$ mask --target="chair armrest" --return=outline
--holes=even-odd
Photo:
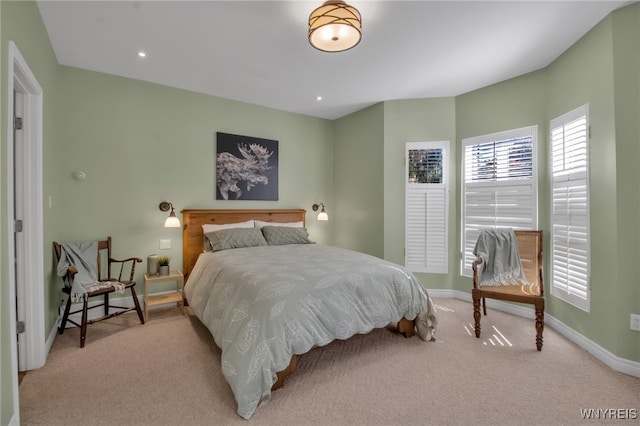
[[[476,258],[472,264],[473,276],[473,288],[478,288],[479,276],[480,273],[481,275],[482,268],[478,268],[483,264],[483,262],[482,258]]]
[[[70,266],[67,270],[67,274],[70,282],[73,280],[74,276],[78,273],[78,269],[74,266]]]
[[[70,288],[74,279],[75,275],[78,273],[78,269],[74,266],[69,266],[66,271],[65,273],[66,274],[61,276],[63,279],[64,286]]]

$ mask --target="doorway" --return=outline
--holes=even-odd
[[[17,320],[10,323],[12,364],[14,385],[14,416],[19,414],[18,393],[18,372],[38,368],[44,365],[46,359],[44,325],[44,278],[42,178],[42,160],[43,90],[14,42],[10,41],[8,46],[9,56],[8,96],[7,163],[7,232],[8,244],[7,257],[9,289],[9,317]],[[17,334],[17,321],[24,321],[24,333]],[[14,116],[20,118],[21,123],[14,121]]]

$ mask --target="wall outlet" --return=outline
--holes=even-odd
[[[630,317],[630,328],[631,330],[640,331],[640,315],[638,314],[631,314]]]

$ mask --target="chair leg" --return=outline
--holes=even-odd
[[[88,317],[88,297],[84,297],[82,315],[81,330],[80,347],[83,348],[85,344],[86,333]]]
[[[485,316],[487,315],[486,304],[486,298],[483,297],[482,300],[483,312]]]
[[[69,314],[71,305],[71,297],[69,294],[65,308],[60,327],[59,326],[58,334],[62,335],[65,329]]]
[[[104,314],[105,316],[109,315],[109,293],[105,293],[104,296]]]
[[[543,342],[544,318],[544,300],[539,301],[541,302],[535,304],[535,312],[536,318],[535,322],[536,332],[536,346],[538,351],[542,351]]]
[[[130,287],[131,294],[133,299],[136,311],[140,320],[141,324],[145,324],[144,316],[143,315],[134,287]]]
[[[480,310],[480,297],[477,293],[475,289],[472,289],[473,311],[475,326],[474,328],[476,337],[479,338],[481,330],[480,321],[481,317]]]

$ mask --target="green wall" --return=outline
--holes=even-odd
[[[623,195],[617,192],[616,163],[616,145],[623,142],[616,140],[614,106],[611,18],[607,18],[552,64],[548,69],[549,81],[547,93],[548,100],[547,121],[588,102],[591,133],[590,144],[590,209],[591,231],[591,312],[587,313],[553,297],[548,298],[548,310],[557,318],[577,331],[607,348],[616,348],[616,336],[611,331],[614,320],[619,325],[620,311],[612,312],[611,308],[616,306],[616,294],[619,283],[618,268],[611,268],[618,260],[616,197]],[[627,326],[630,312],[626,312],[627,320]],[[545,197],[549,197],[547,188]]]
[[[564,324],[621,358],[640,362],[640,334],[629,329],[629,314],[640,312],[637,266],[640,255],[637,219],[640,215],[638,183],[640,179],[638,168],[639,149],[640,49],[640,5],[635,4],[615,12],[601,22],[548,67],[542,70],[456,97],[456,117],[458,144],[466,137],[537,124],[540,144],[538,158],[539,227],[545,231],[545,262],[549,265],[549,215],[548,124],[550,120],[583,104],[589,103],[591,135],[590,144],[591,226],[591,310],[587,313],[552,296],[548,270],[545,274],[546,311]],[[454,288],[468,291],[469,281],[468,277],[460,277]],[[459,228],[460,218],[459,211],[456,223]]]
[[[6,256],[4,248],[1,242],[5,240],[4,236],[6,231],[4,215],[0,212],[0,321],[0,354],[0,424],[7,424],[13,411],[13,405],[14,401],[13,392],[11,356],[11,351],[8,344],[9,342],[4,336],[10,335],[8,321],[10,314],[9,309],[3,301],[8,300],[8,287],[7,282],[4,278],[5,265],[4,260]],[[5,113],[4,98],[1,94],[6,93],[7,88],[0,83],[0,117],[4,117]],[[0,162],[0,188],[5,188],[5,175],[4,162]],[[2,27],[2,7],[0,7],[0,58],[4,57],[3,53],[6,49],[1,41]],[[0,158],[5,159],[4,143],[0,143]],[[0,136],[4,132],[6,124],[0,119]],[[0,198],[5,199],[5,193],[0,189]]]
[[[410,141],[450,140],[451,151],[449,239],[449,275],[419,274],[426,287],[469,292],[470,280],[459,273],[460,205],[460,142],[466,137],[537,124],[539,129],[539,220],[541,229],[549,230],[547,131],[550,119],[588,101],[592,125],[591,154],[599,161],[591,163],[593,254],[591,313],[585,313],[550,296],[547,275],[547,312],[613,354],[631,361],[640,362],[640,333],[629,331],[629,313],[640,313],[637,265],[640,261],[640,186],[640,144],[640,3],[614,12],[546,69],[452,98],[386,101],[332,122],[128,79],[58,65],[35,3],[2,1],[0,5],[0,20],[2,63],[0,93],[6,94],[7,42],[14,39],[44,90],[44,159],[45,331],[47,337],[55,324],[60,297],[50,246],[53,240],[89,239],[112,235],[116,256],[157,254],[159,238],[171,238],[172,249],[160,252],[173,258],[173,267],[181,267],[181,231],[161,227],[166,215],[158,210],[159,201],[172,201],[178,210],[190,208],[310,208],[314,202],[325,202],[330,222],[318,222],[313,211],[306,216],[312,239],[366,252],[400,263],[404,263],[404,143]],[[214,183],[215,133],[219,131],[278,140],[280,199],[274,202],[216,201]],[[7,259],[6,187],[4,161],[0,165],[0,332],[0,391],[2,395],[0,425],[15,418],[11,380]],[[0,102],[1,129],[6,129],[6,99]],[[85,181],[74,181],[71,174],[80,169],[88,175]],[[6,159],[7,135],[1,131],[2,159]]]
[[[358,162],[359,149],[337,148],[341,145],[364,146],[361,137],[366,138],[370,129],[379,129],[379,106],[374,107],[376,112],[362,112],[337,120],[336,128],[346,127],[350,132],[335,132],[336,152],[342,153],[336,161],[335,195],[340,193],[340,200],[362,199],[362,190],[369,197],[383,198],[384,258],[399,263],[404,263],[404,205],[403,166],[404,143],[411,141],[452,140],[451,190],[449,234],[450,274],[446,276],[434,274],[418,274],[427,288],[470,292],[470,277],[460,276],[460,186],[461,142],[463,138],[534,125],[538,125],[538,225],[549,238],[548,124],[550,120],[585,103],[589,104],[591,127],[591,227],[592,233],[591,312],[587,313],[551,296],[548,270],[544,278],[548,313],[616,356],[633,361],[640,361],[640,334],[629,330],[629,314],[640,312],[637,266],[640,256],[640,233],[637,220],[640,215],[639,177],[640,95],[640,4],[633,4],[617,11],[606,18],[547,68],[449,99],[432,99],[389,101],[383,103],[384,139],[369,137],[368,149],[372,151],[384,150],[384,191],[345,185],[345,176],[364,176],[371,184],[380,182],[367,165]],[[341,241],[348,247],[378,254],[379,242],[367,249],[361,237],[352,242],[353,232],[365,233],[370,223],[335,225],[351,235],[340,235]],[[378,203],[370,200],[369,209],[380,211]],[[546,264],[549,264],[549,244],[545,242]]]
[[[1,348],[1,390],[2,396],[0,420],[1,424],[6,424],[12,418],[14,399],[12,384],[12,369],[9,349],[12,337],[9,332],[10,323],[9,312],[11,302],[8,298],[9,287],[8,274],[9,261],[6,255],[11,233],[7,223],[7,204],[6,171],[5,167],[7,156],[7,115],[7,94],[8,45],[10,40],[14,41],[44,91],[43,102],[43,138],[44,190],[51,191],[51,169],[47,166],[52,163],[52,156],[55,143],[57,108],[57,81],[59,69],[45,29],[35,3],[22,1],[1,1],[0,5],[1,13],[1,31],[0,35],[2,56],[1,65],[1,91],[3,95],[0,107],[1,115],[0,136],[2,157],[0,180],[0,232],[2,236],[0,244],[0,314],[2,318],[0,344]],[[50,241],[55,225],[54,218],[44,213],[44,241]],[[41,287],[47,299],[56,293],[46,281]],[[51,265],[51,250],[45,250],[45,265]],[[45,328],[47,332],[51,329],[52,322],[48,321]],[[46,307],[46,317],[52,317],[50,310]],[[45,275],[49,269],[45,266]]]
[[[222,99],[149,83],[61,66],[60,87],[62,91],[59,107],[66,112],[57,120],[60,130],[56,156],[54,178],[60,190],[58,197],[52,200],[52,209],[58,220],[56,238],[63,241],[99,238],[108,235],[112,236],[116,257],[134,255],[142,257],[155,252],[170,256],[172,267],[181,268],[182,246],[180,228],[166,228],[162,226],[167,214],[159,211],[158,204],[162,201],[172,202],[177,210],[201,208],[310,208],[314,202],[328,198],[331,194],[331,125],[329,121]],[[279,201],[215,201],[215,138],[218,131],[279,141]],[[315,215],[309,214],[306,219],[311,238],[321,243],[329,241],[330,233],[315,220]],[[82,181],[73,180],[72,173],[78,170],[85,171],[87,178]],[[171,240],[171,249],[159,251],[160,238]],[[144,268],[136,272],[140,283]]]
[[[615,305],[621,314],[616,317],[616,345],[619,349],[618,355],[626,359],[640,360],[640,333],[629,330],[629,313],[640,313],[640,280],[638,276],[638,265],[640,265],[640,227],[637,222],[640,217],[640,170],[640,88],[640,7],[635,6],[612,14],[613,37],[614,96],[617,174],[617,190],[619,195],[616,199],[617,214],[618,258],[618,288],[615,295]]]
[[[384,109],[381,103],[342,118],[335,123],[334,164],[334,202],[332,208],[335,212],[335,216],[329,218],[334,224],[334,241],[336,245],[371,254],[380,257],[384,256],[385,236],[379,231],[383,228],[384,190],[384,165],[383,161]]]
[[[11,39],[15,42],[44,90],[43,184],[45,279],[43,289],[45,296],[45,338],[53,330],[61,301],[60,282],[56,276],[51,247],[52,241],[85,240],[112,235],[115,257],[145,256],[153,252],[171,256],[173,267],[181,268],[181,229],[162,227],[167,214],[159,211],[158,204],[165,200],[173,203],[177,210],[203,208],[304,208],[310,211],[313,202],[324,202],[331,207],[333,180],[333,125],[331,121],[276,110],[152,84],[58,65],[34,2],[4,2],[0,3],[2,13],[2,53]],[[217,131],[279,140],[279,201],[216,201],[214,184],[215,156],[215,137]],[[1,383],[2,397],[0,424],[7,424],[14,416],[10,353],[7,259],[2,255],[2,295],[0,310],[2,317]],[[311,213],[306,216],[311,239],[320,243],[331,243],[331,222],[319,223]],[[2,235],[7,235],[6,210],[6,187],[2,184]],[[2,58],[2,94],[6,89],[7,57]],[[171,249],[159,251],[159,239],[171,239]],[[84,171],[87,177],[82,181],[73,180],[72,173],[79,170]],[[6,158],[7,136],[2,132],[2,158]],[[136,273],[137,282],[142,283],[143,263]],[[7,238],[3,238],[0,253],[6,253]],[[2,114],[2,128],[6,128],[6,117]]]
[[[538,222],[541,229],[546,230],[549,213],[547,195],[548,178],[547,180],[546,135],[548,127],[545,113],[546,103],[545,88],[547,84],[546,72],[538,71],[485,88],[456,97],[456,111],[457,147],[456,164],[461,165],[463,156],[462,140],[466,138],[536,125],[538,126]],[[472,278],[461,275],[460,267],[461,209],[458,208],[452,225],[457,235],[455,246],[457,255],[453,272],[455,276],[453,288],[460,291],[470,292]],[[461,200],[462,186],[460,177],[455,188],[456,199]],[[548,280],[545,280],[545,291],[548,295]],[[462,173],[459,168],[458,176]]]
[[[384,156],[384,258],[403,265],[405,261],[404,251],[405,233],[405,159],[406,142],[449,141],[450,158],[456,158],[455,98],[434,98],[428,99],[385,101]],[[452,273],[456,270],[456,249],[455,214],[458,204],[455,192],[458,170],[456,163],[451,160],[449,174],[449,235],[448,241],[449,255],[448,274],[416,274],[427,288],[451,288]]]
[[[548,297],[548,311],[563,323],[622,358],[640,361],[640,333],[629,330],[629,314],[640,312],[640,293],[636,266],[640,257],[637,219],[640,215],[638,192],[639,173],[638,166],[640,133],[638,129],[640,68],[640,5],[636,4],[615,12],[605,19],[548,68],[547,107],[547,121],[584,103],[589,104],[591,138],[590,147],[591,293],[591,311],[587,313],[553,297]]]

